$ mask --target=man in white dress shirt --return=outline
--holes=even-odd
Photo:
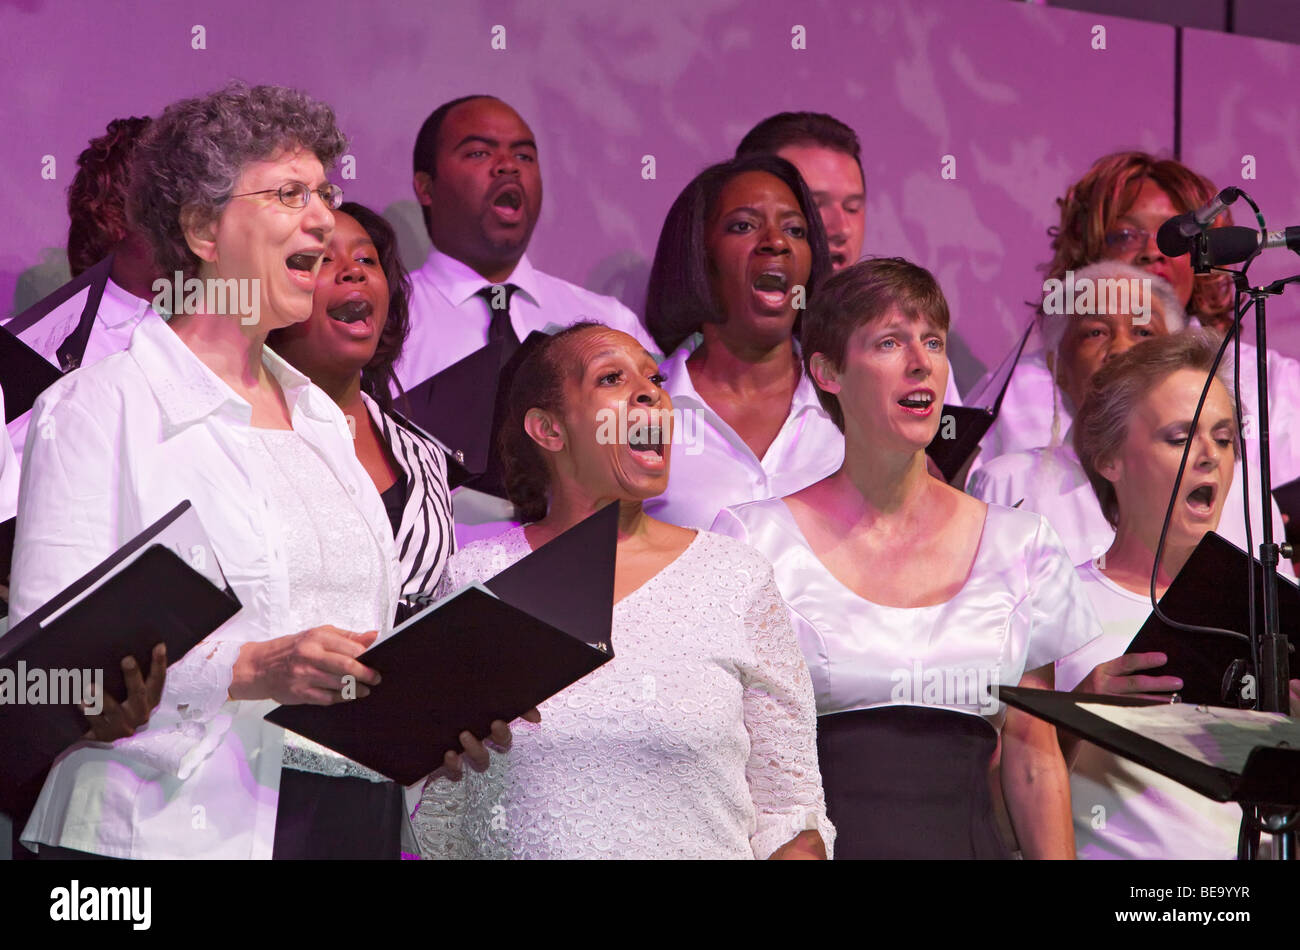
[[[503,335],[510,342],[523,341],[533,331],[553,332],[583,320],[593,320],[630,334],[657,357],[657,349],[640,320],[624,304],[533,268],[526,251],[543,202],[537,144],[530,128],[510,106],[495,97],[476,94],[444,103],[431,114],[420,129],[414,151],[414,191],[423,208],[426,228],[433,245],[423,266],[411,273],[410,330],[395,371],[401,385],[408,390]],[[509,503],[462,487],[453,495],[458,546],[502,532],[513,523]]]
[[[147,243],[129,227],[124,209],[131,153],[151,120],[135,117],[110,121],[104,135],[92,140],[78,158],[78,171],[67,193],[70,220],[67,251],[71,273],[75,279],[112,253],[111,270],[102,284],[102,296],[83,348],[73,345],[70,357],[77,366],[91,365],[114,353],[125,350],[136,327],[146,318],[157,318],[150,306],[156,271]],[[84,288],[33,321],[17,316],[5,324],[5,328],[50,362],[68,372],[76,366],[61,364],[59,350],[74,337],[94,286]],[[17,458],[21,463],[30,413],[24,413],[6,427]]]
[[[832,268],[836,272],[861,259],[865,235],[865,174],[861,164],[861,147],[857,134],[850,126],[827,114],[810,112],[782,112],[762,120],[748,132],[737,146],[736,155],[767,153],[786,159],[796,167],[812,195],[825,229]],[[951,406],[962,404],[950,363],[944,403]]]
[[[595,320],[630,334],[655,354],[655,346],[637,316],[621,303],[535,269],[525,254],[542,205],[542,186],[537,147],[532,130],[510,106],[495,97],[478,95],[454,100],[437,108],[422,125],[414,150],[414,187],[433,246],[423,266],[411,274],[410,333],[395,371],[402,385],[409,389],[487,344],[495,315],[522,341],[532,331],[553,331],[583,320]]]

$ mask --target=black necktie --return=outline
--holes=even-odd
[[[518,289],[517,285],[506,283],[497,285],[487,285],[476,292],[476,296],[482,297],[489,309],[490,319],[488,330],[488,343],[503,341],[503,362],[518,346],[520,341],[511,324],[509,304],[513,295]]]

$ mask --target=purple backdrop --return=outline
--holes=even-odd
[[[1167,152],[1173,145],[1174,29],[1165,26],[996,0],[880,0],[863,9],[835,0],[794,5],[780,0],[668,0],[632,6],[594,2],[398,3],[364,7],[327,0],[296,10],[245,0],[220,3],[44,3],[28,0],[0,10],[0,32],[10,43],[0,156],[8,185],[0,202],[8,226],[0,237],[0,299],[18,309],[59,283],[66,232],[65,193],[79,150],[115,116],[156,113],[170,99],[211,89],[230,77],[298,86],[334,104],[356,160],[356,180],[340,180],[349,197],[383,209],[398,226],[409,265],[420,264],[426,245],[410,186],[410,145],[423,118],[438,102],[470,92],[496,93],[516,107],[537,132],[547,196],[531,254],[541,268],[622,298],[638,311],[661,218],[683,184],[704,165],[727,156],[751,123],[773,111],[808,108],[831,112],[859,129],[868,183],[867,252],[909,256],[934,270],[949,295],[955,320],[953,360],[964,389],[1008,349],[1039,291],[1055,197],[1101,153],[1131,146]],[[1208,75],[1188,75],[1183,133],[1187,159],[1221,182],[1235,180],[1244,151],[1258,156],[1257,194],[1275,227],[1294,219],[1296,198],[1288,189],[1300,162],[1293,102],[1274,81],[1266,98],[1246,107],[1244,84],[1211,83]],[[1244,77],[1264,70],[1293,81],[1300,72],[1300,50],[1264,41],[1187,32],[1187,62],[1225,61]],[[940,177],[945,154],[956,158],[956,181]],[[490,47],[495,25],[505,26],[506,50]],[[45,154],[57,160],[55,180],[40,176]],[[655,180],[640,177],[645,154],[656,159]],[[806,29],[807,49],[791,48],[795,25]],[[195,25],[205,27],[206,50],[190,46]],[[1105,27],[1105,50],[1093,49],[1094,27]]]

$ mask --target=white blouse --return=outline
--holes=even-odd
[[[867,601],[838,581],[810,548],[784,500],[772,499],[738,506],[720,513],[713,529],[747,542],[772,561],[776,580],[789,609],[813,679],[819,714],[893,705],[932,705],[989,718],[999,728],[1006,710],[988,696],[990,687],[1017,685],[1025,672],[1053,662],[1091,640],[1101,631],[1058,537],[1042,516],[989,505],[976,557],[965,585],[951,600],[937,605],[908,608],[884,606]]]
[[[296,633],[290,608],[287,529],[267,497],[271,474],[251,442],[251,407],[203,364],[162,320],[144,320],[127,350],[65,376],[37,399],[22,475],[10,610],[15,624],[186,498],[192,503],[243,609],[186,656],[171,659],[162,700],[144,731],[111,744],[80,742],[58,760],[45,784],[22,840],[123,858],[270,858],[273,848],[283,730],[262,720],[273,701],[228,701],[233,666],[242,644]],[[322,460],[383,554],[384,636],[399,590],[398,563],[383,503],[358,459],[342,412],[329,397],[267,348],[262,360],[284,391],[294,430]]]
[[[1077,853],[1080,859],[1235,859],[1242,811],[1235,803],[1219,803],[1153,771],[1084,741],[1071,771],[1071,795]],[[1147,596],[1122,589],[1090,562],[1077,568],[1082,584],[1101,619],[1103,636],[1056,663],[1056,688],[1072,691],[1097,665],[1122,655],[1152,610]]]
[[[754,500],[791,494],[835,472],[843,462],[844,437],[817,400],[814,384],[805,374],[801,374],[786,421],[760,461],[744,441],[698,393],[692,383],[686,361],[691,351],[683,346],[661,368],[667,378],[664,387],[672,399],[674,412],[682,415],[672,442],[669,486],[663,494],[644,503],[645,511],[655,518],[688,527],[707,528],[722,508]]]
[[[677,559],[613,607],[613,660],[540,705],[541,724],[515,721],[510,752],[493,756],[487,773],[467,771],[460,784],[441,779],[428,784],[414,822],[425,856],[495,858],[764,858],[805,830],[818,830],[830,856],[835,831],[826,818],[817,757],[812,688],[768,564],[750,547],[701,531]],[[522,527],[471,545],[453,557],[444,584],[445,592],[494,575],[531,552]]]

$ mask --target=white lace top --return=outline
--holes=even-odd
[[[269,478],[265,488],[278,525],[283,525],[283,542],[288,571],[290,631],[299,632],[326,624],[357,632],[385,630],[394,606],[388,602],[383,555],[359,513],[348,504],[343,487],[309,445],[295,431],[252,428],[250,446],[263,453]],[[385,777],[311,740],[286,730],[282,762],[285,767],[338,777],[357,777],[382,783]]]
[[[835,832],[826,817],[815,743],[815,717],[811,681],[767,562],[750,547],[702,530],[676,561],[614,606],[612,636],[615,658],[540,706],[542,723],[513,722],[514,745],[507,754],[494,754],[485,774],[467,770],[461,783],[440,779],[427,784],[414,822],[425,857],[526,858],[764,858],[806,829],[818,830],[830,855]],[[470,545],[452,557],[442,592],[491,577],[530,552],[522,527]]]

